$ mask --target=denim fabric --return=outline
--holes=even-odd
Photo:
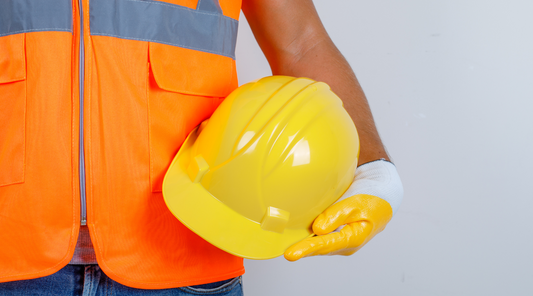
[[[120,296],[179,296],[202,295],[229,296],[243,296],[241,277],[218,282],[201,285],[184,287],[171,289],[147,290],[131,288],[120,284],[112,280],[104,274],[97,265],[68,265],[54,274],[46,277],[35,279],[10,282],[4,283],[0,283],[0,295],[13,296],[29,296],[33,295],[46,296],[103,296],[107,295]]]

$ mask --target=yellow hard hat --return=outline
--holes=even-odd
[[[243,85],[230,94],[207,121],[191,132],[172,162],[163,182],[163,195],[168,208],[183,224],[210,243],[225,251],[240,257],[252,259],[267,259],[279,256],[292,244],[313,235],[311,225],[317,216],[340,197],[353,181],[359,150],[359,142],[356,129],[351,119],[342,106],[342,101],[332,92],[327,84],[309,79],[283,76],[271,76]]]

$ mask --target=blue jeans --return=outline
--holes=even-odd
[[[207,295],[230,296],[243,296],[241,277],[218,282],[201,285],[176,288],[171,289],[147,290],[131,288],[120,284],[107,277],[101,270],[98,265],[68,265],[56,273],[46,277],[28,280],[24,280],[4,283],[0,283],[0,295],[13,296],[29,296],[33,295],[46,296],[104,296],[108,295],[117,296],[172,296]]]

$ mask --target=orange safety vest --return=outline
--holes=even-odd
[[[170,162],[189,132],[212,113],[220,103],[237,85],[234,55],[241,0],[63,0],[0,0],[0,282],[36,278],[52,274],[66,265],[72,259],[81,223],[88,225],[99,265],[109,277],[125,285],[137,288],[169,288],[217,281],[241,275],[244,271],[242,259],[219,250],[184,227],[165,206],[161,192],[162,179]]]

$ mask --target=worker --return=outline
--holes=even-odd
[[[166,208],[161,193],[161,182],[170,162],[190,131],[210,116],[225,97],[236,87],[235,48],[241,0],[176,0],[154,1],[124,0],[49,0],[45,1],[7,0],[0,3],[0,191],[0,295],[194,295],[199,293],[217,295],[242,295],[241,276],[244,272],[242,259],[214,247],[186,228]],[[292,262],[306,256],[353,253],[384,227],[396,210],[401,198],[401,184],[377,133],[366,99],[350,67],[331,41],[322,25],[311,0],[242,0],[242,9],[274,73],[327,82],[343,101],[358,130],[361,146],[358,172],[354,182],[343,198],[318,217],[312,228],[319,236],[303,240],[288,249],[284,256]],[[333,231],[344,223],[348,226],[337,232]]]

